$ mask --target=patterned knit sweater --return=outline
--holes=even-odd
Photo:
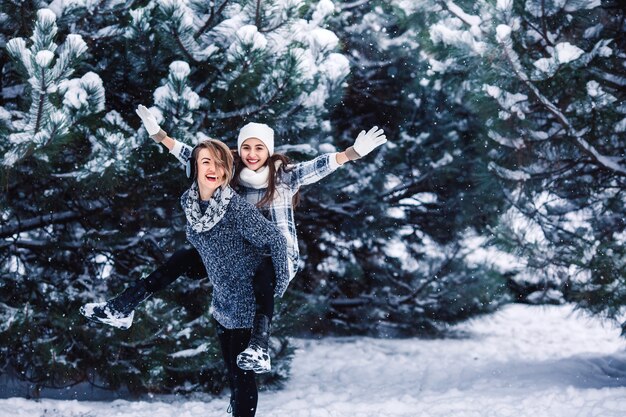
[[[235,193],[222,219],[209,231],[197,233],[187,223],[186,232],[188,240],[198,251],[206,268],[208,276],[213,286],[213,293],[210,311],[216,320],[226,328],[252,328],[255,311],[255,300],[252,284],[252,278],[264,255],[271,255],[276,274],[276,295],[281,296],[285,291],[289,282],[287,263],[286,239],[275,225],[269,221],[252,205]],[[186,191],[181,198],[181,202],[185,201],[189,191]],[[201,205],[201,210],[206,209],[206,204]]]

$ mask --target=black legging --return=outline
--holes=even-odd
[[[207,277],[206,270],[199,254],[196,249],[192,247],[179,250],[173,253],[167,261],[148,276],[144,281],[147,289],[153,293],[163,290],[181,276],[184,275],[193,279],[201,279]],[[255,272],[253,279],[253,287],[256,303],[256,312],[267,315],[271,321],[274,311],[274,305],[275,271],[271,256],[264,256],[263,260]]]
[[[231,392],[231,404],[233,413],[233,417],[253,417],[256,411],[258,399],[258,393],[254,371],[244,371],[238,367],[236,361],[237,355],[247,347],[250,339],[250,329],[227,329],[215,321],[217,333],[219,339],[224,361],[228,372],[229,383]]]
[[[258,399],[258,394],[254,372],[241,370],[236,363],[237,355],[247,348],[251,334],[250,329],[246,328],[238,329],[227,329],[215,321],[216,329],[228,375],[231,394],[231,403],[234,417],[251,417],[255,415]],[[207,276],[206,270],[198,252],[193,247],[176,251],[166,262],[150,274],[145,280],[146,288],[153,293],[163,290],[181,276],[184,275],[192,279],[202,279]],[[264,256],[253,278],[253,289],[256,301],[256,312],[267,315],[271,321],[274,311],[274,304],[275,272],[271,256]]]

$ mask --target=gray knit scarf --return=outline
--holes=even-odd
[[[233,197],[234,192],[230,186],[216,189],[208,203],[206,211],[202,213],[199,202],[200,200],[198,184],[194,181],[188,192],[186,197],[183,201],[183,206],[186,216],[188,222],[192,228],[196,233],[200,233],[208,231],[218,223],[225,214],[229,203]]]

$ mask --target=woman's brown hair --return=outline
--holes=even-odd
[[[268,187],[264,195],[256,205],[259,209],[264,206],[269,206],[275,197],[278,178],[281,173],[288,171],[287,167],[291,160],[285,155],[276,153],[268,158],[265,165],[267,165],[269,169]],[[232,150],[232,154],[234,158],[235,170],[236,175],[232,180],[233,189],[239,185],[239,174],[242,169],[246,167],[241,158],[236,150]],[[292,201],[292,205],[294,209],[299,204],[300,198],[300,193],[299,191],[294,194]]]
[[[208,149],[211,154],[215,157],[215,164],[224,170],[224,175],[222,188],[228,186],[231,180],[233,173],[233,168],[234,160],[233,155],[229,148],[221,141],[214,139],[209,139],[197,144],[193,149],[191,157],[193,173],[191,177],[196,181],[197,173],[197,158],[201,149]]]

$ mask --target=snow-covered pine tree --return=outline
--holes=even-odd
[[[226,384],[212,326],[207,314],[209,282],[182,280],[169,291],[151,298],[136,315],[134,326],[127,332],[87,324],[77,311],[81,303],[107,298],[154,268],[168,253],[184,244],[184,219],[177,200],[188,184],[180,165],[149,139],[133,109],[139,104],[149,105],[162,116],[162,125],[172,136],[192,144],[205,136],[219,137],[234,146],[237,130],[247,121],[267,122],[275,127],[279,144],[305,145],[316,152],[318,134],[328,128],[326,108],[341,90],[349,62],[336,52],[338,37],[323,27],[332,9],[331,1],[154,1],[137,3],[114,0],[99,2],[51,2],[49,11],[37,12],[40,3],[25,3],[22,8],[2,7],[2,40],[32,36],[31,41],[13,41],[15,51],[50,44],[57,39],[84,39],[81,61],[72,60],[63,79],[42,78],[54,88],[44,89],[34,82],[40,74],[29,74],[22,59],[8,59],[8,49],[2,49],[0,131],[3,160],[1,206],[0,286],[3,343],[0,353],[3,368],[37,387],[69,385],[84,381],[111,388],[124,386],[136,391],[162,391],[221,390]],[[43,99],[42,119],[50,132],[53,113],[61,108],[66,126],[27,147],[7,138],[27,128],[29,109]],[[277,346],[275,371],[268,380],[282,379],[287,374],[289,347],[284,343]],[[56,34],[33,28],[36,13],[55,18]],[[62,61],[60,54],[47,61],[49,71]],[[97,76],[102,80],[99,89],[92,88]],[[105,107],[96,103],[106,97]]]
[[[526,266],[516,277],[517,281],[544,282],[559,287],[566,297],[589,311],[618,319],[626,303],[624,280],[626,273],[624,194],[626,183],[626,127],[624,48],[624,9],[616,1],[523,1],[499,0],[495,2],[439,2],[438,22],[429,28],[435,45],[445,45],[449,49],[437,48],[440,61],[467,68],[467,79],[455,84],[470,100],[475,112],[480,115],[486,128],[484,134],[497,147],[489,152],[491,173],[501,178],[511,208],[503,217],[497,232],[501,243],[524,258]]]
[[[31,102],[29,111],[23,114],[13,113],[10,125],[10,132],[2,164],[6,166],[13,166],[20,160],[57,139],[67,134],[68,125],[76,123],[78,117],[83,117],[102,110],[104,106],[104,98],[101,80],[95,73],[87,73],[80,79],[68,79],[74,71],[75,62],[86,50],[86,44],[79,35],[69,35],[56,56],[57,46],[54,42],[57,33],[56,16],[50,9],[40,9],[37,15],[31,46],[27,48],[25,39],[19,38],[12,39],[5,45],[8,53],[16,62],[28,81],[27,94],[30,90]],[[56,105],[51,102],[51,96],[58,94],[63,101]]]
[[[274,127],[283,142],[299,144],[294,137],[308,131],[317,131],[324,123],[327,101],[341,92],[340,87],[349,70],[347,58],[335,52],[339,39],[322,25],[334,8],[329,0],[310,2],[300,0],[221,2],[210,3],[197,1],[182,2],[165,0],[159,2],[153,23],[160,29],[157,33],[167,50],[158,52],[176,56],[190,65],[194,69],[189,75],[189,81],[200,98],[198,117],[194,119],[195,127],[207,130],[216,137],[232,141],[239,127],[246,121],[263,121]],[[174,101],[169,104],[161,101],[157,105],[166,116],[177,110]]]
[[[105,209],[104,201],[96,199],[78,199],[80,190],[73,190],[63,177],[79,159],[80,150],[68,147],[67,139],[81,134],[82,124],[104,108],[103,88],[100,78],[94,72],[86,72],[80,77],[70,78],[79,64],[78,60],[87,50],[81,35],[69,34],[57,50],[58,29],[55,14],[48,9],[41,9],[35,13],[23,13],[34,18],[31,39],[13,38],[7,41],[5,52],[13,58],[14,65],[4,65],[2,76],[2,103],[5,131],[2,137],[2,225],[0,231],[3,241],[1,253],[3,335],[2,358],[4,370],[39,387],[48,386],[62,386],[85,379],[85,370],[77,363],[85,353],[72,331],[72,311],[68,309],[77,293],[71,279],[75,270],[89,271],[91,265],[85,262],[93,245],[82,240],[81,221]],[[6,25],[10,32],[2,35],[26,32],[26,28],[16,28]],[[7,21],[15,16],[6,16]]]
[[[353,68],[346,96],[333,112],[332,123],[340,140],[331,141],[341,149],[350,145],[360,130],[376,125],[384,128],[390,140],[381,150],[344,168],[323,184],[324,193],[305,189],[303,206],[298,210],[299,228],[306,244],[305,281],[296,281],[294,287],[299,288],[307,302],[295,304],[318,321],[304,320],[302,324],[320,331],[344,331],[386,335],[423,333],[441,330],[448,324],[497,307],[505,298],[503,270],[471,261],[471,254],[487,240],[480,236],[495,222],[503,200],[488,172],[484,144],[474,138],[480,130],[477,116],[471,113],[448,78],[460,78],[464,75],[436,60],[427,50],[431,43],[427,25],[434,19],[416,2],[393,1],[353,2],[337,2],[339,10],[331,26],[348,52]],[[428,75],[438,74],[447,79],[437,81]]]

